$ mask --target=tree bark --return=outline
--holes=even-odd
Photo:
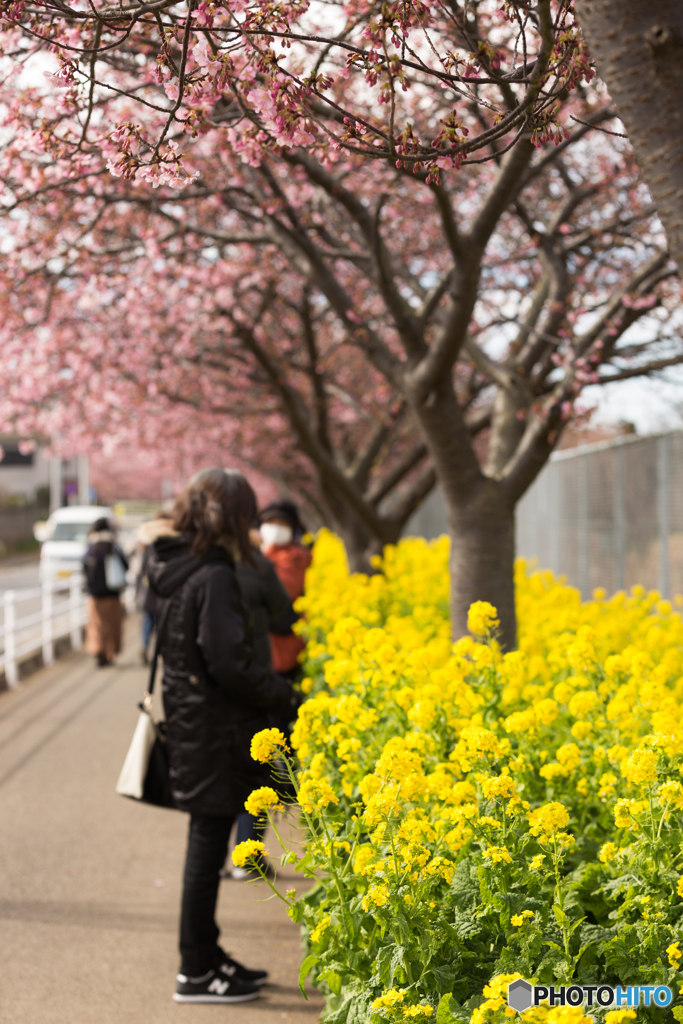
[[[334,528],[343,540],[350,571],[371,574],[377,572],[370,564],[368,550],[371,545],[372,538],[364,529],[361,524],[351,518],[334,517]]]
[[[649,188],[667,234],[671,254],[683,273],[683,2],[677,0],[576,0],[576,9],[583,33],[601,76],[606,83],[633,146],[640,169]]]
[[[385,544],[398,542],[401,532],[401,524],[387,524],[383,536],[379,537],[370,532],[355,511],[334,491],[324,481],[320,481],[320,487],[327,514],[328,523],[343,540],[349,566],[351,572],[362,572],[370,575],[376,573],[377,569],[373,567],[370,560],[372,556],[381,552]]]
[[[516,646],[516,620],[514,587],[515,523],[514,506],[505,499],[500,485],[497,481],[484,478],[471,500],[463,505],[450,502],[448,510],[451,539],[451,554],[450,558],[452,623],[454,640],[467,634],[467,618],[470,605],[476,601],[488,601],[497,608],[500,625],[499,639],[504,650],[513,650]]]

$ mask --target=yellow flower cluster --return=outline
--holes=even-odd
[[[496,608],[489,603],[484,601],[477,601],[470,606],[468,614],[468,628],[473,635],[480,637],[484,637],[490,634],[499,624]]]
[[[256,840],[245,840],[235,846],[232,855],[232,859],[234,864],[239,867],[243,867],[252,862],[261,855],[268,853],[266,852],[263,842]]]
[[[252,792],[245,803],[245,810],[249,813],[257,817],[270,810],[278,809],[280,804],[280,799],[273,788],[265,786],[258,789]]]
[[[286,737],[278,728],[269,728],[261,731],[254,736],[251,743],[251,755],[253,759],[262,763],[268,762],[274,759],[279,753],[288,749]]]
[[[677,836],[683,824],[683,626],[678,607],[641,588],[582,603],[578,592],[547,573],[516,566],[519,650],[503,654],[496,641],[497,613],[486,601],[473,604],[468,621],[470,634],[452,642],[448,606],[448,541],[406,540],[386,549],[376,576],[349,575],[341,541],[323,530],[316,542],[305,596],[296,605],[305,614],[307,694],[291,737],[301,768],[299,802],[311,821],[306,861],[333,878],[323,899],[302,906],[300,919],[328,947],[336,978],[346,957],[375,986],[366,1008],[393,1022],[436,1011],[442,990],[428,988],[452,969],[472,987],[457,998],[483,1000],[472,1013],[471,1024],[501,1024],[509,1014],[504,989],[518,974],[494,974],[494,964],[514,967],[533,950],[580,948],[580,892],[563,905],[570,863],[587,865],[585,891],[605,893],[599,957],[610,940],[625,942],[627,920],[638,948],[640,926],[660,929],[651,972],[667,958],[677,970],[680,956],[673,929],[683,895]],[[531,1024],[584,1024],[583,1010],[568,1006],[528,1010]],[[617,917],[612,889],[600,885],[624,874],[642,879]],[[283,747],[284,738],[257,743],[258,760],[272,759]],[[663,844],[654,870],[641,868],[656,843]],[[424,968],[424,989],[418,975],[426,948],[439,969]],[[339,933],[321,925],[334,906]],[[503,922],[485,934],[481,920]],[[387,952],[382,943],[400,944],[401,953]],[[535,967],[529,960],[522,975],[531,979]],[[465,906],[473,907],[471,925],[465,921]],[[413,938],[419,953],[407,953]]]

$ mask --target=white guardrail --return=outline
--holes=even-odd
[[[72,650],[80,650],[83,645],[83,628],[87,622],[87,599],[82,575],[74,573],[68,580],[46,581],[38,588],[7,590],[2,594],[3,624],[0,628],[0,669],[4,668],[5,680],[8,688],[15,688],[19,681],[19,663],[42,651],[43,664],[48,665],[54,662],[56,641],[70,636]],[[123,596],[128,611],[132,610],[133,599],[133,588],[129,587]],[[22,605],[31,603],[40,607],[21,616],[16,613]]]

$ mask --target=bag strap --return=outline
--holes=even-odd
[[[148,684],[141,706],[146,711],[151,711],[156,674],[161,642],[163,634],[168,618],[173,597],[169,597],[165,604],[157,626],[156,637],[152,659],[150,665]]]

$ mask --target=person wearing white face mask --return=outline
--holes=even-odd
[[[264,523],[261,527],[259,531],[264,547],[279,546],[285,546],[291,543],[293,539],[293,531],[291,527],[283,522],[277,522],[272,521]]]
[[[272,503],[262,510],[259,516],[260,532],[263,544],[263,553],[273,564],[280,580],[292,601],[303,595],[305,574],[312,557],[309,549],[301,545],[300,538],[305,531],[296,506],[291,500],[284,498]],[[283,616],[281,621],[272,622],[270,635],[273,667],[278,674],[294,679],[299,671],[299,656],[305,645],[302,639],[291,631],[297,616]]]

